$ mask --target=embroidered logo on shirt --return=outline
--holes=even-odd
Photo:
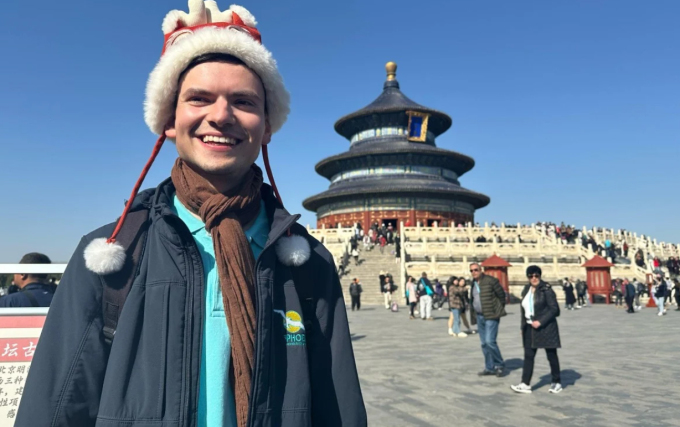
[[[298,312],[291,310],[285,312],[281,310],[274,310],[274,312],[282,316],[284,328],[289,332],[286,336],[287,345],[306,345],[306,338],[304,332],[305,328],[303,323],[302,318]],[[301,334],[300,331],[304,331]]]

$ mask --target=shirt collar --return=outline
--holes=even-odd
[[[205,225],[201,219],[195,216],[181,203],[175,194],[173,197],[173,209],[179,217],[185,224],[189,229],[192,234],[195,234],[205,227]]]
[[[249,243],[254,243],[261,248],[265,247],[268,238],[269,230],[269,223],[263,200],[261,201],[258,215],[252,225],[244,232]],[[205,224],[201,219],[193,215],[179,200],[176,195],[173,198],[173,207],[176,213],[189,229],[193,235],[205,229]]]

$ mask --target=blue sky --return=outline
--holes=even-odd
[[[339,3],[304,0],[242,2],[257,17],[264,44],[274,53],[292,97],[292,112],[285,127],[275,135],[269,149],[275,176],[288,210],[304,214],[301,222],[315,224],[315,215],[302,209],[302,199],[328,188],[328,181],[314,173],[314,165],[323,158],[347,150],[350,143],[335,133],[332,125],[340,117],[368,104],[381,93],[386,61],[398,62],[398,79],[405,94],[418,103],[449,113],[454,126],[437,140],[438,146],[473,156],[478,165],[460,180],[463,186],[490,195],[492,204],[477,212],[477,221],[533,222],[539,220],[626,229],[667,241],[680,242],[678,180],[680,153],[680,56],[678,51],[680,2],[673,0],[470,1],[346,1]],[[38,2],[4,2],[0,41],[2,55],[0,101],[0,262],[17,262],[23,253],[40,250],[56,261],[67,261],[82,235],[117,218],[155,140],[143,122],[142,105],[146,80],[157,60],[162,46],[161,20],[170,9],[187,9],[184,0]],[[154,186],[167,176],[177,152],[167,143],[147,178],[145,187]]]

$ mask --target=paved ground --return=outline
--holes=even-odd
[[[499,345],[510,372],[503,378],[476,376],[484,366],[478,335],[454,339],[447,335],[446,311],[435,311],[435,321],[409,320],[407,311],[401,308],[397,314],[376,306],[348,313],[359,373],[371,427],[392,426],[544,426],[680,426],[680,313],[669,307],[667,315],[659,318],[655,309],[645,309],[635,314],[626,314],[624,310],[602,305],[573,311],[563,311],[558,319],[563,347],[559,352],[564,390],[558,396],[548,393],[550,383],[549,366],[542,350],[537,355],[533,381],[534,391],[531,395],[514,394],[508,386],[520,382],[522,357],[519,329],[519,305],[511,305],[500,324]]]

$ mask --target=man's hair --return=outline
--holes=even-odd
[[[479,267],[480,267],[480,271],[481,269],[481,267],[479,263],[477,262],[473,262],[469,264],[469,267],[473,267],[471,266],[476,265]]]
[[[34,252],[30,253],[24,255],[21,259],[19,263],[22,264],[51,264],[50,258],[45,255],[41,253]],[[46,274],[37,274],[29,273],[30,276],[40,279],[45,279],[49,276]]]
[[[423,278],[427,277],[427,273],[426,272],[422,272],[421,277],[425,277]]]
[[[235,56],[229,54],[223,53],[208,53],[197,56],[193,59],[179,75],[178,82],[181,82],[184,77],[190,70],[198,65],[209,62],[217,62],[228,63],[238,65],[242,65],[247,66],[241,59]]]

